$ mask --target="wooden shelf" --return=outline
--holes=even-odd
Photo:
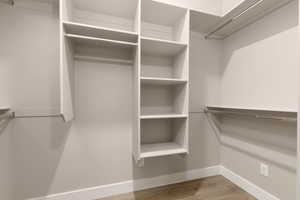
[[[170,142],[171,143],[166,143],[148,144],[142,144],[141,147],[141,158],[157,157],[162,156],[178,154],[185,154],[188,152],[187,149],[186,149],[182,147],[178,144]]]
[[[136,43],[138,38],[138,34],[133,32],[126,31],[101,27],[83,24],[81,23],[77,23],[65,21],[63,23],[65,30],[66,34],[71,34],[87,36],[91,37],[108,39],[113,40],[121,41],[130,42]]]
[[[141,49],[142,53],[146,55],[157,56],[175,56],[177,55],[183,50],[187,47],[187,44],[179,42],[172,41],[159,39],[152,38],[146,37],[141,37]]]
[[[187,118],[188,116],[184,114],[162,114],[160,115],[144,115],[140,116],[140,119],[167,119],[182,118]]]
[[[65,34],[66,37],[69,38],[77,44],[92,45],[97,45],[107,47],[114,47],[123,48],[133,47],[137,46],[137,43],[128,42],[113,40],[106,39],[93,37],[79,35],[73,34]]]
[[[177,79],[163,78],[147,77],[141,77],[141,82],[142,84],[146,84],[163,85],[171,85],[186,84],[187,82],[187,80],[181,79]]]

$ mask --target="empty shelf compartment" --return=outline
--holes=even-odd
[[[186,153],[188,152],[187,145],[187,130],[188,132],[187,123],[187,119],[151,119],[149,120],[141,120],[141,156],[142,158],[162,156],[169,155]]]
[[[78,0],[62,0],[62,5],[64,13],[62,13],[63,21],[67,21],[71,22],[91,25],[93,26],[104,27],[108,29],[113,29],[126,31],[131,32],[136,32],[137,28],[136,21],[138,1],[136,0],[121,0],[123,1],[115,0],[106,1],[92,0],[84,0],[86,1]]]
[[[162,78],[169,79],[177,79],[188,80],[188,57],[186,45],[165,43],[157,41],[147,40],[142,40],[141,45],[142,56],[141,57],[141,73],[142,77]]]
[[[141,89],[141,115],[162,115],[187,114],[188,110],[188,101],[187,84],[183,85],[154,85],[142,84]]]
[[[169,5],[160,2],[149,0],[142,0],[142,16],[141,32],[142,36],[155,38],[173,41],[188,42],[189,26],[189,19],[187,9]]]

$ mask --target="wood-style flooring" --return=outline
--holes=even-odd
[[[112,197],[104,198],[98,200],[255,200],[257,199],[247,193],[237,186],[225,178],[221,176],[212,177],[181,183],[150,189],[145,190],[132,193],[124,194]]]

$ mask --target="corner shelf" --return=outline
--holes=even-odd
[[[297,122],[297,111],[276,109],[255,108],[251,107],[236,107],[216,106],[207,106],[205,112],[222,115],[238,115],[243,116],[254,117],[260,119],[264,119],[277,120],[282,121]]]
[[[265,0],[261,1],[257,0],[244,0],[238,5],[230,10],[229,12],[218,15],[214,15],[195,10],[191,10],[191,26],[192,30],[205,34],[212,32],[214,32],[212,36],[217,39],[223,39],[251,24],[277,9],[293,1],[294,0]]]
[[[164,156],[178,154],[184,154],[188,153],[187,149],[184,148],[178,144],[170,142],[169,143],[165,143],[149,144],[143,144],[141,147],[141,158],[146,158]]]

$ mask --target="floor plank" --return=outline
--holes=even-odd
[[[255,200],[257,199],[247,193],[237,186],[222,176],[215,176],[212,177],[191,181],[159,187],[121,195],[99,199],[97,200]]]

